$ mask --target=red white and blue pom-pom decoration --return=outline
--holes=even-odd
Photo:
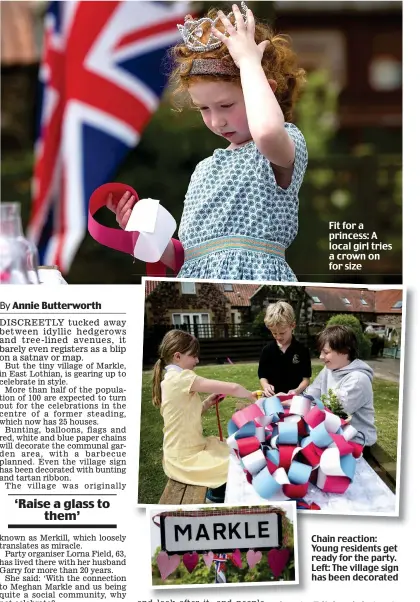
[[[281,492],[288,499],[301,499],[307,494],[309,482],[314,483],[324,492],[340,494],[345,493],[355,477],[356,460],[363,453],[363,445],[353,440],[359,432],[346,421],[334,414],[320,401],[306,395],[265,397],[235,413],[228,424],[228,445],[234,450],[242,465],[248,480],[262,498],[269,499]],[[282,401],[291,401],[288,408],[283,407]]]

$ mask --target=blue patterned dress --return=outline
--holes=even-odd
[[[286,123],[285,127],[295,143],[295,159],[292,179],[288,189],[283,189],[277,184],[271,164],[259,151],[253,141],[235,149],[216,149],[211,157],[206,158],[198,164],[191,178],[184,205],[184,209],[179,229],[179,238],[185,250],[185,262],[177,277],[234,280],[296,281],[296,277],[284,258],[285,249],[292,243],[298,231],[298,194],[307,166],[307,150],[305,140],[301,132],[294,124]]]

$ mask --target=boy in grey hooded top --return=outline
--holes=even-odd
[[[328,327],[321,332],[318,338],[321,359],[325,362],[325,366],[305,392],[315,398],[320,399],[321,395],[327,394],[330,388],[337,394],[344,409],[347,413],[352,415],[351,424],[355,429],[362,432],[365,437],[365,445],[370,446],[377,441],[377,434],[375,426],[375,419],[372,384],[373,378],[373,370],[368,364],[356,358],[357,340],[353,331],[348,327],[336,325]],[[353,439],[358,442],[363,444],[363,437],[359,435]]]

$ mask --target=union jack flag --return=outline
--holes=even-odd
[[[227,554],[218,554],[220,555],[214,556],[213,560],[215,563],[215,583],[226,583],[227,581],[225,573],[226,568]]]
[[[183,18],[188,8],[188,2],[170,2],[129,0],[115,1],[84,1],[51,1],[46,14],[43,58],[40,69],[41,105],[38,123],[39,134],[36,142],[32,210],[28,231],[28,235],[38,247],[42,265],[57,265],[63,273],[67,272],[86,231],[88,200],[94,189],[112,178],[118,166],[131,148],[137,145],[142,131],[157,107],[166,82],[166,77],[162,72],[161,63],[168,48],[180,39],[176,26]]]

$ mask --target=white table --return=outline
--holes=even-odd
[[[355,477],[345,494],[334,494],[324,493],[310,482],[307,494],[304,499],[309,503],[314,502],[321,506],[321,511],[314,511],[304,510],[303,512],[334,514],[364,514],[395,515],[397,509],[396,496],[386,485],[369,465],[363,457],[357,460]],[[281,492],[277,494],[268,500],[261,497],[247,480],[242,468],[235,454],[230,455],[228,478],[225,499],[225,504],[239,504],[248,505],[283,501],[289,499]]]

